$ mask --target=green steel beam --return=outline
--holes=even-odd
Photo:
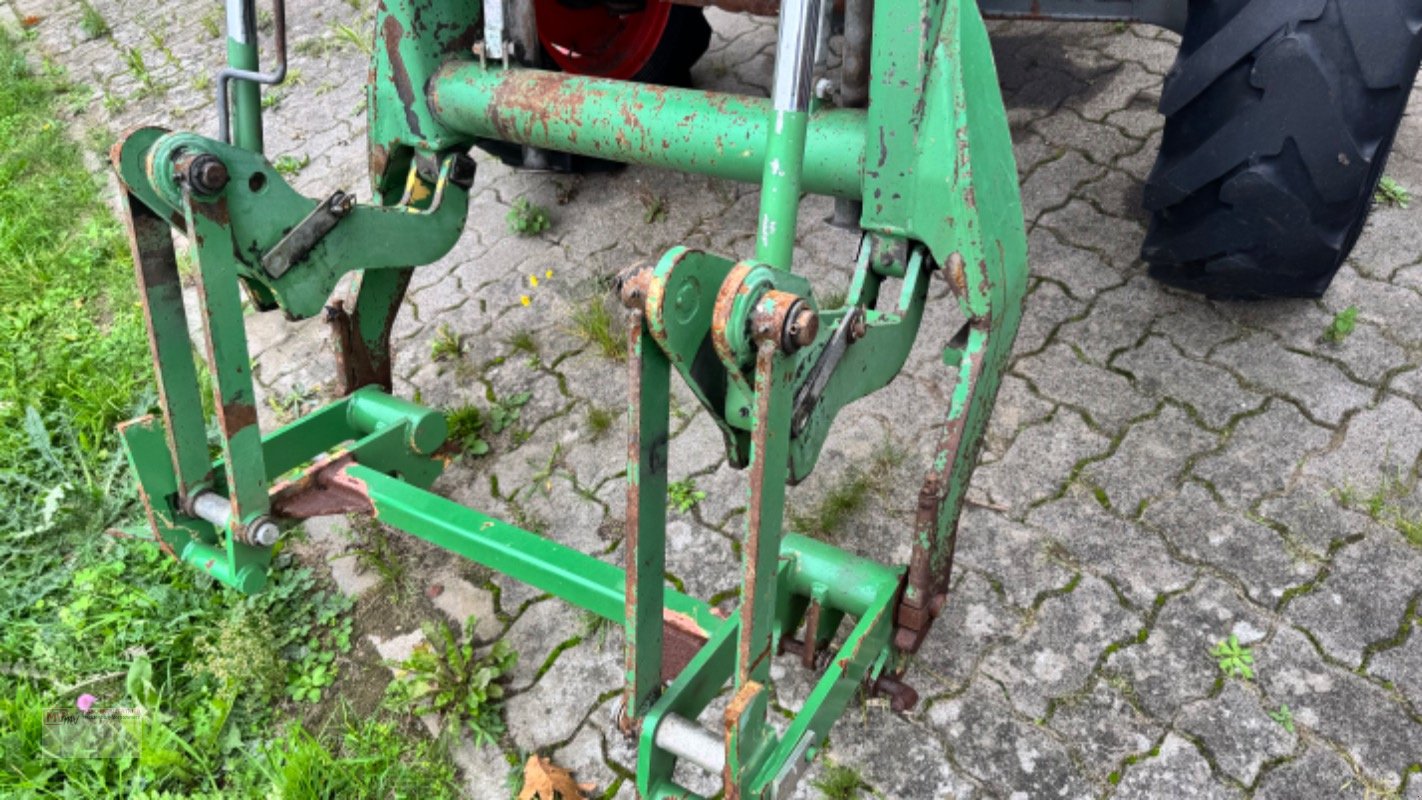
[[[472,62],[449,62],[436,73],[429,90],[429,106],[442,126],[469,137],[489,138],[628,163],[649,165],[752,183],[761,181],[768,160],[767,147],[776,116],[768,99],[575,76],[530,69],[497,69]],[[804,153],[803,188],[810,193],[858,199],[866,149],[863,109],[826,109],[809,114]]]

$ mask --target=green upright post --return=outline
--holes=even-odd
[[[227,0],[228,65],[232,68],[255,72],[259,70],[256,17],[254,0]],[[232,87],[232,143],[241,148],[260,153],[264,148],[261,114],[261,89],[257,83],[245,80],[235,80]]]
[[[663,635],[669,420],[670,363],[664,351],[645,333],[643,312],[633,312],[629,324],[629,393],[628,502],[626,518],[626,671],[627,689],[625,713],[630,720],[640,719],[658,698],[662,684]]]
[[[808,127],[814,49],[817,45],[821,0],[799,0],[785,3],[781,9],[772,100],[774,121],[768,136],[761,186],[761,199],[756,238],[756,259],[782,270],[791,270]]]

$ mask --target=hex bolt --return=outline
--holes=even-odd
[[[188,165],[186,173],[187,182],[195,192],[205,195],[211,195],[220,192],[227,184],[230,178],[228,170],[224,163],[217,157],[207,153],[203,153],[196,156]]]
[[[247,529],[247,537],[250,544],[263,547],[271,547],[277,542],[280,536],[280,528],[271,518],[264,516],[255,520]]]
[[[787,327],[786,343],[793,345],[793,349],[797,350],[814,342],[817,336],[819,321],[817,313],[811,309],[806,307],[793,314]]]

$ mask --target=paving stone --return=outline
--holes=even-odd
[[[1083,200],[1074,200],[1061,209],[1044,213],[1037,225],[1049,228],[1065,242],[1096,253],[1104,262],[1119,270],[1125,270],[1136,262],[1137,256],[1134,244],[1128,248],[1121,248],[1121,242],[1139,243],[1143,230],[1142,226],[1135,221],[1103,216]]]
[[[428,582],[440,587],[440,592],[431,599],[434,605],[454,622],[462,626],[472,617],[476,621],[475,635],[486,640],[498,635],[503,627],[497,616],[497,611],[492,593],[487,589],[475,586],[451,569],[435,574]]]
[[[1203,358],[1217,346],[1228,340],[1244,335],[1244,329],[1211,304],[1197,303],[1182,305],[1177,311],[1159,316],[1152,324],[1153,331],[1166,337],[1187,356],[1193,359]]]
[[[1245,382],[1267,391],[1289,397],[1322,423],[1337,425],[1347,412],[1365,406],[1371,397],[1371,392],[1347,380],[1338,368],[1325,361],[1285,350],[1273,337],[1266,334],[1256,334],[1245,339],[1224,344],[1211,357],[1212,361],[1234,369]]]
[[[1351,672],[1324,663],[1300,632],[1283,626],[1268,643],[1255,647],[1255,671],[1270,703],[1288,704],[1297,725],[1341,747],[1369,778],[1396,789],[1409,766],[1417,762],[1422,750],[1422,727],[1379,687]]]
[[[1171,544],[1187,558],[1205,564],[1240,581],[1251,599],[1265,607],[1277,606],[1288,588],[1305,583],[1317,573],[1317,566],[1291,557],[1287,542],[1279,533],[1236,512],[1227,512],[1219,508],[1207,490],[1196,484],[1187,484],[1177,493],[1151,505],[1143,516],[1144,522],[1162,533]]]
[[[1105,583],[1091,576],[1084,576],[1069,593],[1047,598],[1025,624],[1025,630],[1015,635],[1014,640],[994,650],[985,660],[980,669],[1001,684],[1018,710],[1029,717],[1038,718],[1045,716],[1050,700],[1079,691],[1110,643],[1134,637],[1144,620],[1121,606],[1115,595]]]
[[[558,652],[555,660],[530,688],[523,688],[506,701],[505,710],[509,733],[522,751],[532,752],[566,741],[572,737],[586,713],[590,699],[614,692],[623,686],[622,661],[620,654],[598,646],[591,641]]]
[[[1025,300],[1023,318],[1014,346],[1014,353],[1021,355],[1037,351],[1046,345],[1058,327],[1064,322],[1082,313],[1087,306],[1065,294],[1067,293],[1055,283],[1050,281],[1040,281]]]
[[[1104,681],[1098,680],[1089,693],[1065,699],[1056,705],[1048,725],[1065,739],[1091,779],[1099,785],[1107,784],[1111,773],[1116,772],[1124,759],[1129,755],[1148,752],[1165,731],[1164,727],[1137,711],[1118,690]]]
[[[1105,492],[1108,502],[1120,513],[1133,516],[1146,500],[1171,490],[1190,458],[1215,446],[1218,437],[1203,430],[1183,411],[1172,405],[1166,405],[1156,417],[1137,423],[1131,427],[1112,455],[1105,460],[1086,464],[1081,476]]]
[[[1364,409],[1350,419],[1341,442],[1329,452],[1310,457],[1303,471],[1326,485],[1337,487],[1358,487],[1366,491],[1398,476],[1407,476],[1422,453],[1422,410],[1412,403],[1397,397],[1386,397],[1375,407]]]
[[[1166,291],[1158,284],[1139,275],[1122,286],[1109,289],[1100,293],[1093,304],[1090,315],[1062,326],[1059,332],[1059,340],[1068,343],[1090,362],[1101,365],[1107,364],[1113,355],[1136,346],[1147,333],[1156,317],[1186,303],[1184,298]]]
[[[964,568],[957,568],[958,577],[949,593],[947,606],[935,623],[932,633],[917,655],[913,677],[914,685],[924,697],[963,689],[973,674],[983,654],[1000,644],[1011,640],[1017,628],[1016,622],[1022,615],[1009,607],[984,576]]]
[[[1036,394],[1025,381],[1011,374],[1003,376],[985,438],[983,461],[995,460],[1005,453],[1018,431],[1032,424],[1043,421],[1052,411],[1055,406]]]
[[[1341,507],[1333,493],[1316,486],[1302,486],[1282,496],[1265,500],[1257,509],[1260,519],[1276,522],[1285,526],[1292,541],[1305,548],[1316,557],[1322,557],[1339,541],[1360,533],[1372,525],[1372,520],[1360,513]]]
[[[1259,407],[1264,401],[1263,397],[1246,389],[1227,371],[1204,362],[1183,358],[1167,339],[1157,335],[1148,338],[1138,347],[1119,354],[1111,360],[1111,367],[1131,374],[1136,390],[1147,397],[1168,398],[1194,409],[1208,426],[1221,430],[1236,416]]]
[[[1243,796],[1240,792],[1213,781],[1208,763],[1192,743],[1173,733],[1166,736],[1160,747],[1158,755],[1130,766],[1126,771],[1113,796],[1119,798],[1189,797],[1213,800]]]
[[[1081,184],[1100,178],[1105,172],[1104,168],[1089,161],[1078,152],[1059,148],[1046,162],[1036,165],[1032,173],[1020,186],[1025,218],[1031,221],[1044,211],[1060,207],[1070,199]]]
[[[1023,514],[1031,504],[1055,494],[1070,477],[1074,467],[1083,460],[1103,453],[1110,447],[1107,438],[1091,429],[1077,412],[1066,408],[1059,408],[1049,423],[1038,424],[1021,431],[1005,455],[996,462],[981,466],[974,474],[974,486],[986,492],[993,502],[1007,507],[1013,514]]]
[[[1090,250],[1072,245],[1048,228],[1039,226],[1032,229],[1029,234],[1029,257],[1031,261],[1033,275],[1052,279],[1065,286],[1075,299],[1088,301],[1104,289],[1124,283],[1126,276],[1112,266],[1104,262],[1100,255]]]
[[[1369,662],[1368,673],[1389,682],[1410,702],[1414,712],[1422,712],[1422,632],[1422,617],[1415,616],[1412,620],[1410,633],[1406,641],[1400,646],[1375,653]]]
[[[955,568],[959,565],[985,573],[993,582],[994,590],[1000,592],[1011,606],[1023,610],[1029,609],[1041,593],[1067,585],[1076,571],[1067,567],[1059,556],[1059,546],[1053,533],[1017,522],[989,509],[966,507],[962,515],[955,557]]]
[[[1286,489],[1305,455],[1326,445],[1330,439],[1328,431],[1312,424],[1291,404],[1273,398],[1263,413],[1243,419],[1237,423],[1225,449],[1218,454],[1205,457],[1196,462],[1192,469],[1193,474],[1208,481],[1228,504],[1235,507],[1247,507],[1266,495]]]
[[[1239,599],[1229,586],[1213,578],[1202,578],[1189,592],[1169,599],[1155,621],[1144,644],[1125,647],[1112,654],[1106,663],[1106,673],[1123,677],[1130,683],[1143,709],[1157,720],[1170,720],[1185,704],[1208,696],[1221,673],[1209,650],[1233,633],[1246,645],[1258,639],[1269,626],[1260,612]]]
[[[987,784],[994,795],[1051,798],[1080,798],[1095,794],[1090,784],[1076,769],[1066,746],[1033,723],[1021,720],[1013,714],[998,689],[985,680],[974,681],[968,693],[936,703],[928,713],[933,725],[946,739],[951,761]]]
[[[1297,800],[1301,798],[1327,797],[1339,800],[1353,800],[1370,796],[1364,784],[1356,780],[1347,763],[1325,745],[1313,744],[1301,755],[1270,771],[1262,778],[1254,795],[1255,800]]]
[[[1120,519],[1103,510],[1094,498],[1069,496],[1037,509],[1028,517],[1029,524],[1050,532],[1065,557],[1080,568],[1105,578],[1138,609],[1149,609],[1160,594],[1184,589],[1194,576],[1194,570],[1172,559],[1160,538],[1153,531]]]
[[[1258,696],[1239,681],[1229,680],[1217,697],[1195,702],[1184,707],[1176,721],[1177,728],[1199,739],[1211,754],[1217,767],[1246,786],[1253,784],[1264,762],[1291,754],[1299,737],[1268,716]]]
[[[859,714],[849,714],[833,729],[828,756],[836,763],[852,767],[883,797],[918,798],[977,797],[976,786],[955,765],[944,758],[944,746],[937,731],[923,723],[876,707]],[[805,797],[821,797],[818,790],[806,793]]]
[[[1070,405],[1089,415],[1093,422],[1109,433],[1117,433],[1124,429],[1126,423],[1151,411],[1155,404],[1137,392],[1124,376],[1084,362],[1067,344],[1055,343],[1038,354],[1019,360],[1013,371],[1030,381],[1045,398]]]
[[[1407,613],[1409,602],[1419,594],[1418,576],[1422,574],[1422,550],[1409,546],[1393,531],[1375,525],[1361,541],[1346,547],[1335,556],[1328,574],[1313,591],[1299,597],[1288,606],[1286,616],[1293,622],[1311,632],[1329,655],[1355,666],[1361,664],[1366,646],[1394,636]]]

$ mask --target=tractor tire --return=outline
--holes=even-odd
[[[684,88],[692,85],[691,68],[708,50],[712,31],[702,8],[677,4],[670,8],[667,24],[655,48],[646,61],[630,79],[637,82]],[[603,159],[544,150],[532,150],[516,144],[488,139],[476,140],[477,146],[495,156],[507,165],[520,168],[576,174],[614,171],[623,168],[622,164]],[[555,71],[560,68],[553,56],[544,48],[534,66]]]
[[[1322,296],[1361,233],[1422,59],[1422,0],[1193,0],[1177,61],[1165,81],[1160,107],[1167,119],[1158,158],[1144,189],[1144,205],[1153,217],[1141,252],[1152,276],[1163,283],[1221,299]]]

